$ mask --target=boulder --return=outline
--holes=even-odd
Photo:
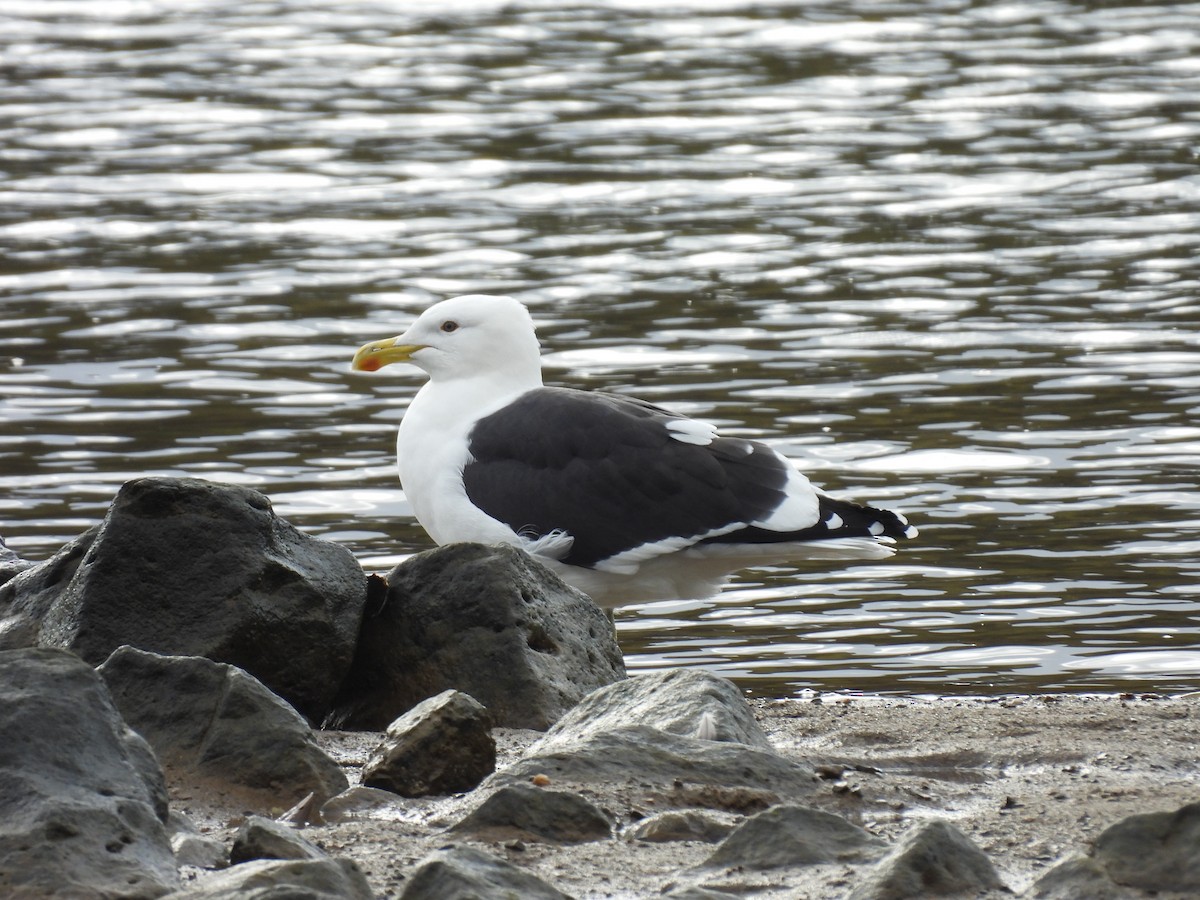
[[[0,650],[5,650],[37,646],[42,621],[50,607],[73,577],[82,559],[94,542],[100,526],[94,526],[64,546],[48,560],[22,569],[0,584]]]
[[[260,816],[248,816],[235,834],[229,856],[229,863],[233,865],[261,859],[300,860],[317,860],[328,858],[326,853],[289,826]]]
[[[589,783],[626,781],[684,782],[750,788],[796,798],[812,793],[814,773],[810,766],[775,755],[739,690],[729,681],[700,670],[677,670],[627,679],[596,690],[562,718],[516,762],[494,777],[495,783],[510,783],[543,774],[557,781]]]
[[[167,817],[166,789],[161,772],[147,744],[124,724],[97,672],[70,653],[44,649],[0,651],[0,897],[62,896],[77,898],[152,898],[173,890],[179,881],[165,824]]]
[[[580,843],[611,838],[612,827],[607,817],[589,801],[576,793],[543,789],[526,784],[516,784],[499,788],[450,830],[487,841],[526,840],[535,842]]]
[[[366,578],[351,553],[339,545],[308,536],[275,515],[266,496],[246,488],[184,478],[149,477],[123,484],[100,526],[43,565],[26,571],[1,588],[0,603],[9,614],[38,619],[37,643],[71,650],[96,665],[124,644],[168,655],[201,656],[238,666],[256,677],[312,720],[321,721],[352,659],[366,594]]]
[[[670,669],[625,679],[594,691],[561,718],[538,746],[539,751],[572,744],[586,735],[636,725],[647,725],[672,734],[704,740],[739,743],[766,750],[772,749],[770,743],[741,692],[731,681],[701,669]]]
[[[33,561],[24,559],[6,545],[4,539],[0,536],[0,585],[2,585],[21,572],[35,565]]]
[[[349,786],[341,767],[318,746],[308,725],[296,711],[247,673],[233,666],[198,657],[168,657],[124,646],[113,653],[98,669],[127,723],[147,739],[170,774],[173,783],[237,793],[245,802],[283,808],[312,791],[324,800]]]
[[[1170,812],[1157,812],[1130,816],[1109,827],[1095,839],[1092,855],[1113,882],[1149,891],[1173,891],[1193,893],[1200,891],[1200,803],[1192,803]]]
[[[327,858],[322,860],[282,861],[254,861],[235,866],[197,882],[182,890],[167,895],[163,900],[286,900],[375,900],[375,896],[361,869],[352,860]]]
[[[644,724],[593,733],[585,731],[570,739],[551,734],[531,747],[526,755],[498,773],[485,784],[512,783],[543,774],[557,782],[600,783],[628,782],[670,784],[677,781],[731,788],[744,787],[792,798],[811,795],[814,789],[814,772],[807,764],[783,758],[777,754],[738,743],[715,742],[671,734]]]
[[[452,690],[447,690],[418,704],[389,726],[383,742],[372,754],[362,772],[362,785],[391,791],[406,797],[449,794],[470,791],[496,769],[496,744],[490,732],[491,721],[486,709],[467,694]]]
[[[958,829],[945,820],[933,820],[913,829],[904,836],[850,895],[850,900],[900,900],[944,896],[960,896],[979,897],[990,891],[1007,891],[987,856]]]
[[[803,806],[781,805],[763,811],[749,818],[723,841],[703,864],[706,869],[733,867],[757,869],[837,863],[861,863],[876,860],[886,851],[886,843],[863,829],[833,814]]]
[[[484,852],[465,847],[450,846],[436,851],[422,862],[407,882],[399,900],[477,900],[481,898],[520,898],[524,900],[570,900],[569,896],[561,892],[532,874]]]
[[[451,688],[468,693],[487,708],[497,726],[544,730],[592,690],[625,677],[623,658],[607,616],[588,597],[570,587],[522,551],[514,547],[453,544],[415,555],[397,566],[389,574],[379,604],[371,603],[350,674],[344,683],[326,727],[379,730],[423,700]]]

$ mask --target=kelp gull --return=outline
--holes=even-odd
[[[760,442],[720,436],[712,426],[635,399],[612,394],[542,386],[539,343],[526,307],[510,297],[467,295],[434,304],[399,337],[367,343],[354,356],[352,368],[370,372],[395,362],[411,362],[430,375],[402,418],[397,441],[400,480],[419,522],[437,544],[465,541],[518,544],[603,604],[710,595],[725,575],[751,564],[798,559],[871,559],[893,554],[892,541],[917,535],[901,514],[829,497],[815,487],[782,455]]]

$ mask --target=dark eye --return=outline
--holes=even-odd
[[[451,333],[459,329],[459,324],[452,320],[447,320],[440,325],[440,330],[445,333]]]

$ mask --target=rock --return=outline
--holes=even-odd
[[[537,842],[580,843],[611,838],[612,828],[608,818],[589,801],[575,793],[544,789],[525,784],[516,784],[499,788],[450,830],[482,840],[499,841],[518,839]]]
[[[896,900],[957,895],[978,897],[990,890],[1006,891],[990,861],[985,854],[954,826],[945,820],[933,820],[913,829],[904,836],[858,887],[850,895],[850,900]]]
[[[294,710],[250,675],[235,667],[198,657],[168,657],[123,646],[98,668],[127,722],[150,742],[175,783],[206,789],[214,787],[243,794],[247,802],[274,807],[287,806],[311,791],[324,800],[349,786],[341,767],[319,748],[305,720]]]
[[[321,818],[327,823],[337,823],[358,818],[395,818],[398,812],[404,809],[402,802],[397,795],[391,792],[359,785],[352,787],[327,801],[320,807]]]
[[[568,586],[525,553],[514,547],[453,544],[415,555],[388,574],[386,594],[365,620],[351,672],[343,686],[326,727],[380,730],[421,701],[451,688],[468,693],[487,708],[497,726],[544,730],[592,690],[625,677],[623,658],[608,618],[589,598]]]
[[[165,783],[148,745],[123,723],[104,685],[94,670],[70,653],[40,649],[0,651],[0,897],[62,896],[76,898],[151,898],[176,888],[178,882],[175,863],[164,822],[167,818]]]
[[[470,791],[496,769],[496,744],[490,732],[491,722],[487,710],[470,696],[456,690],[447,690],[420,703],[389,726],[383,742],[373,753],[363,770],[361,783],[409,797],[439,795]]]
[[[21,572],[35,565],[33,561],[24,559],[6,545],[4,539],[0,536],[0,586]]]
[[[1200,803],[1192,803],[1171,812],[1159,812],[1130,816],[1109,827],[1095,840],[1092,855],[1112,881],[1144,890],[1191,892],[1200,891]]]
[[[772,747],[739,689],[729,680],[700,669],[673,669],[629,678],[596,690],[561,718],[539,747],[541,751],[560,743],[569,744],[579,739],[582,735],[635,725],[648,725],[672,734],[708,740],[740,743],[767,750]]]
[[[198,834],[180,832],[172,835],[170,841],[177,865],[181,867],[188,866],[204,869],[216,870],[225,868],[229,861],[229,855],[223,843],[217,839]]]
[[[770,808],[748,819],[725,839],[703,864],[703,868],[741,867],[759,869],[833,863],[861,863],[877,859],[887,850],[885,842],[838,816],[804,806],[784,805]]]
[[[553,782],[606,783],[630,781],[670,784],[677,781],[732,787],[746,787],[794,798],[812,794],[815,774],[807,764],[791,761],[776,754],[737,743],[715,742],[673,735],[645,724],[594,733],[584,732],[577,737],[551,734],[531,747],[525,756],[496,774],[487,784],[523,782],[540,773],[549,776]]]
[[[25,616],[39,616],[38,644],[72,650],[97,665],[123,644],[168,655],[198,656],[233,664],[254,675],[313,721],[322,720],[352,659],[366,594],[366,578],[351,553],[340,545],[310,537],[275,515],[266,496],[246,488],[191,479],[153,477],[133,480],[122,486],[97,531],[64,548],[64,553],[4,584],[8,608]]]
[[[477,900],[481,898],[520,898],[524,900],[571,900],[568,896],[535,876],[511,864],[483,852],[471,848],[450,846],[436,851],[421,864],[409,879],[399,900]]]
[[[228,861],[233,865],[261,859],[296,860],[318,860],[327,858],[327,854],[291,827],[260,816],[248,816],[235,834]]]
[[[813,770],[807,765],[786,760],[772,752],[748,705],[731,682],[698,670],[678,670],[628,679],[595,691],[566,715],[518,761],[493,777],[496,783],[518,782],[542,773],[553,780],[588,783],[622,781],[687,782],[774,791],[789,797],[804,796],[812,792]],[[730,740],[714,740],[693,736],[699,731],[714,731]]]
[[[284,861],[254,861],[235,866],[167,896],[162,900],[286,900],[374,900],[373,892],[360,868],[351,860],[327,858],[322,860]]]
[[[733,821],[695,810],[669,810],[650,817],[639,822],[626,833],[633,839],[649,842],[697,841],[715,844],[729,835],[734,826]]]
[[[99,526],[94,526],[64,546],[51,558],[15,573],[0,586],[0,650],[5,650],[36,646],[42,621],[50,607],[74,575],[82,559],[93,543],[99,531]]]
[[[1079,900],[1083,898],[1090,900],[1130,900],[1143,894],[1113,884],[1098,862],[1092,858],[1077,856],[1064,861],[1048,871],[1023,895],[1030,900]]]

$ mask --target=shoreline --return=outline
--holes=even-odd
[[[1021,896],[1058,863],[1088,853],[1093,840],[1108,827],[1133,814],[1172,811],[1200,799],[1200,693],[1179,697],[1150,697],[1053,694],[971,699],[827,694],[801,699],[750,700],[754,714],[780,756],[812,765],[819,777],[809,805],[834,813],[891,842],[918,823],[947,818],[990,858],[1009,892],[989,891],[979,897]],[[698,841],[646,842],[621,833],[663,804],[658,785],[633,783],[580,790],[624,825],[612,840],[569,845],[520,841],[482,841],[444,833],[473,803],[471,795],[409,800],[402,798],[334,824],[304,826],[302,835],[331,852],[358,861],[378,896],[397,897],[422,859],[446,844],[472,847],[499,856],[578,898],[657,897],[699,883],[715,897],[731,892],[763,897],[834,898],[848,896],[855,878],[845,866],[820,865],[771,870],[697,874],[714,845]],[[320,745],[343,766],[352,784],[381,734],[374,732],[317,732]],[[229,842],[245,811],[173,795],[172,807],[186,814],[209,836]],[[543,733],[519,729],[497,729],[498,771],[515,761]],[[1128,890],[1123,896],[1182,900],[1190,894]],[[724,809],[717,814],[735,818],[750,810]],[[203,873],[185,870],[186,881]]]

